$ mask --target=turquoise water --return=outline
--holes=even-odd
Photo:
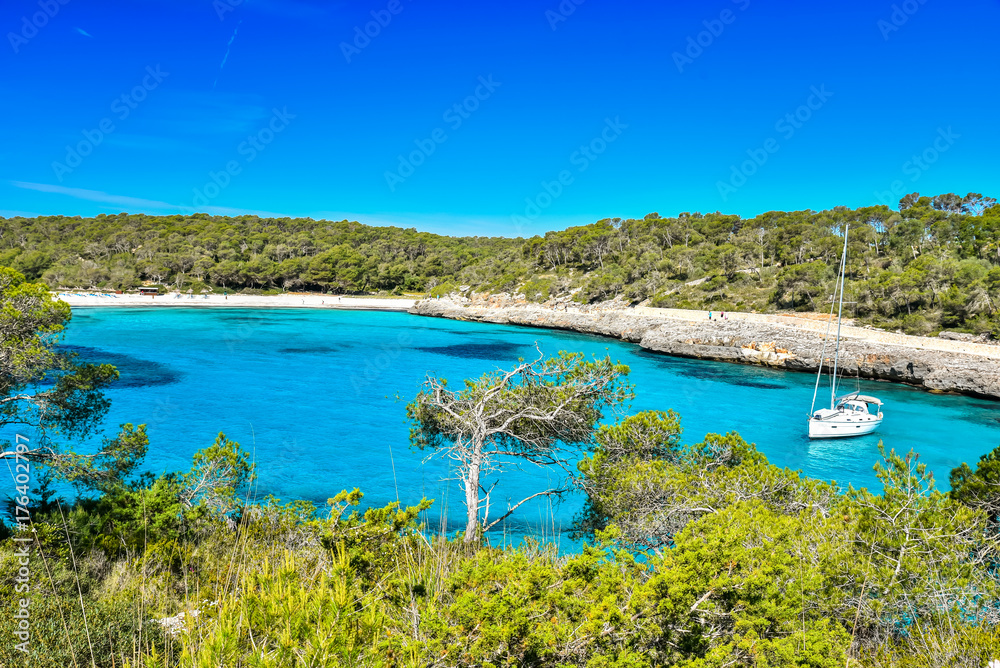
[[[533,355],[536,341],[546,355],[562,350],[608,355],[630,365],[637,394],[630,410],[673,409],[681,414],[687,441],[698,441],[708,432],[738,431],[778,465],[799,469],[810,476],[877,488],[872,469],[879,439],[898,450],[916,449],[945,488],[949,470],[963,461],[973,462],[1000,442],[999,404],[965,397],[931,394],[891,384],[862,382],[862,388],[884,400],[885,423],[878,434],[845,440],[808,441],[805,422],[813,392],[814,376],[729,364],[678,359],[649,353],[632,344],[571,333],[424,318],[400,313],[321,310],[151,309],[94,309],[76,309],[65,342],[87,360],[114,363],[123,378],[109,394],[113,402],[107,425],[147,422],[151,443],[146,468],[156,472],[188,469],[193,452],[212,443],[219,431],[254,451],[259,473],[259,495],[309,499],[321,504],[344,488],[360,487],[371,505],[397,500],[411,504],[426,496],[437,500],[427,520],[436,526],[445,508],[450,531],[462,525],[461,493],[442,460],[422,461],[425,454],[409,449],[405,407],[428,372],[458,381]],[[506,528],[509,534],[557,534],[568,527],[581,502],[573,497],[554,507],[545,502],[521,507]],[[531,468],[508,478],[492,496],[497,510],[542,488],[549,473]]]

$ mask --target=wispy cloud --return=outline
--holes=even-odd
[[[239,28],[242,23],[242,19],[237,25],[227,45],[227,49],[219,68],[219,72],[213,84],[213,89],[216,88],[219,79],[230,54],[232,45],[237,37]]]
[[[91,38],[93,37],[87,32],[81,28],[75,26],[75,30],[80,34],[86,37]]]
[[[62,195],[83,200],[119,206],[127,210],[135,210],[177,211],[183,208],[179,205],[164,202],[133,197],[116,195],[101,191],[67,187],[49,184],[15,181],[10,181],[11,185],[17,188],[51,194]]]
[[[222,216],[238,216],[253,215],[268,218],[276,218],[293,217],[289,214],[256,209],[248,209],[214,206],[196,208],[183,204],[173,204],[161,201],[113,194],[101,191],[30,182],[10,181],[9,184],[17,188],[51,194],[62,195],[76,199],[112,205],[131,213],[150,213],[155,214],[182,213],[186,214],[201,213]],[[16,215],[27,215],[22,212],[7,212]],[[26,214],[32,216],[39,214]]]
[[[517,237],[543,233],[549,229],[558,229],[593,222],[593,217],[571,218],[549,218],[530,229],[515,229],[508,217],[425,213],[364,213],[340,211],[286,212],[219,206],[193,207],[189,204],[177,204],[129,196],[117,195],[101,191],[11,180],[10,185],[18,188],[120,207],[119,211],[134,213],[163,214],[180,213],[184,214],[205,213],[215,216],[258,216],[262,218],[311,218],[317,220],[351,220],[374,226],[414,227],[421,231],[447,235]],[[0,210],[0,216],[18,216],[33,217],[41,214]]]

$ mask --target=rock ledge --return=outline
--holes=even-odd
[[[761,365],[789,370],[815,373],[825,356],[824,366],[832,365],[832,340],[823,355],[825,333],[786,324],[735,319],[709,321],[647,315],[652,309],[564,307],[560,310],[526,303],[503,305],[503,299],[480,307],[468,300],[432,299],[419,302],[408,311],[413,314],[432,317],[567,330],[611,337],[635,343],[648,350],[681,357]],[[863,378],[904,383],[929,390],[1000,399],[1000,363],[995,359],[979,355],[919,348],[854,338],[841,338],[840,366],[847,377],[859,375]]]

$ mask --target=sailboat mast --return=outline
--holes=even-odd
[[[838,320],[836,344],[835,361],[831,383],[831,410],[834,408],[837,382],[837,375],[839,359],[839,342],[841,330],[842,314],[844,291],[844,285],[846,269],[846,257],[848,240],[849,224],[846,224],[844,231],[844,245],[841,264],[840,273]]]

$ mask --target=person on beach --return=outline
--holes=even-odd
[[[708,318],[711,322],[712,319],[713,313],[712,311],[709,311]]]

